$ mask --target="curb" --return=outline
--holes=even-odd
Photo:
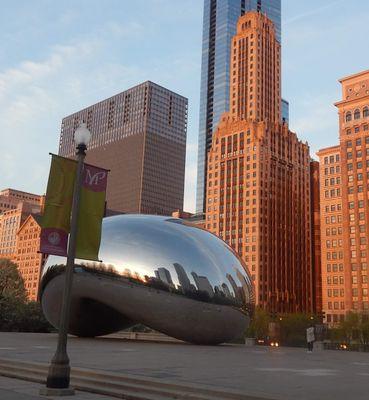
[[[168,383],[161,380],[152,378],[148,379],[135,376],[122,374],[111,372],[81,368],[71,368],[71,386],[77,390],[99,394],[129,400],[162,400],[173,399],[196,400],[272,400],[271,398],[248,395],[233,390],[227,391],[219,391],[208,387],[195,384],[188,386],[178,383]],[[48,364],[36,362],[21,361],[17,360],[0,358],[0,375],[45,384],[48,368]]]

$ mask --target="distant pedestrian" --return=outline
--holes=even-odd
[[[311,326],[306,329],[306,334],[307,342],[308,352],[311,353],[313,349],[313,344],[315,340],[314,327],[315,326]]]

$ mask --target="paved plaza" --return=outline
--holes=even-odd
[[[247,394],[272,399],[297,399],[301,400],[332,399],[337,400],[349,398],[359,400],[368,398],[369,364],[369,353],[322,351],[309,354],[305,349],[291,348],[247,347],[241,345],[201,346],[181,344],[148,343],[105,338],[89,339],[82,339],[71,337],[69,341],[69,354],[72,366],[113,372],[149,378],[156,378],[170,383],[195,384],[222,390],[230,389]],[[9,358],[27,361],[49,362],[56,346],[56,334],[0,333],[0,358]]]
[[[8,378],[0,376],[0,400],[45,400],[45,397],[39,395],[40,384],[21,380]],[[76,391],[76,395],[70,399],[77,400],[111,400],[110,397],[94,394],[83,392]],[[51,396],[46,399],[53,400],[60,400],[60,397]]]

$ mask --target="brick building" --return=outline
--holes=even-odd
[[[64,118],[62,122],[59,149],[60,156],[73,157],[75,153],[74,132],[81,121],[85,121],[92,134],[92,138],[88,148],[86,162],[105,168],[110,170],[107,189],[107,207],[112,210],[123,212],[171,215],[172,211],[183,208],[187,121],[187,99],[167,89],[148,81]]]
[[[223,115],[214,134],[211,148],[208,154],[206,204],[206,228],[219,236],[233,247],[245,261],[254,280],[257,304],[272,312],[311,312],[313,308],[313,291],[310,206],[310,158],[308,145],[299,141],[295,133],[289,131],[287,123],[281,123],[281,80],[280,45],[276,37],[273,24],[266,16],[256,12],[248,12],[238,20],[237,33],[232,40],[230,84],[230,110]]]
[[[200,228],[205,229],[205,214],[203,213],[197,213],[195,214],[181,210],[177,210],[172,212],[172,216],[176,218],[180,218],[185,220],[189,222],[194,225],[198,226]]]
[[[14,259],[16,252],[16,236],[19,229],[28,216],[32,213],[39,213],[41,210],[41,205],[27,203],[26,201],[19,201],[15,208],[8,209],[0,214],[0,257],[8,258],[14,261],[16,260]],[[11,204],[10,202],[6,204]]]
[[[40,224],[41,222],[41,216],[36,214],[30,214],[23,223],[17,233],[16,252],[14,259],[24,280],[29,300],[37,301],[42,266],[47,256],[39,253],[41,228]]]
[[[26,202],[27,204],[32,205],[42,206],[44,202],[44,196],[42,196],[13,189],[8,188],[0,191],[0,214],[4,212],[9,210],[16,209],[20,202]]]
[[[368,201],[369,191],[369,70],[340,79],[342,87],[342,100],[335,104],[338,109],[339,117],[339,145],[318,151],[321,166],[320,179],[322,225],[321,228],[323,308],[326,314],[326,322],[333,324],[343,319],[347,311],[369,312],[368,285],[368,269],[369,205]]]
[[[42,255],[38,253],[40,236],[39,218],[36,214],[41,213],[44,203],[44,196],[34,194],[12,189],[5,189],[0,191],[0,258],[7,258],[16,263],[24,280],[29,299],[36,300],[41,269],[43,260]]]

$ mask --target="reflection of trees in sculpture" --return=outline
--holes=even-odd
[[[142,278],[138,272],[132,273],[129,268],[125,268],[123,272],[119,272],[114,265],[97,262],[83,262],[74,266],[76,272],[85,272],[91,274],[102,275],[111,279],[116,279],[131,283],[182,296],[198,301],[223,305],[228,305],[243,309],[242,297],[243,287],[238,287],[231,275],[227,274],[227,278],[230,282],[236,296],[232,295],[226,283],[224,283],[220,286],[215,286],[213,289],[207,277],[198,275],[192,271],[192,275],[197,287],[191,283],[186,271],[183,266],[177,263],[173,264],[177,274],[179,285],[175,286],[169,270],[163,267],[159,267],[154,272],[156,276],[150,276],[146,275]],[[42,291],[48,282],[58,275],[64,272],[65,264],[55,264],[49,268],[44,275],[42,281]]]

